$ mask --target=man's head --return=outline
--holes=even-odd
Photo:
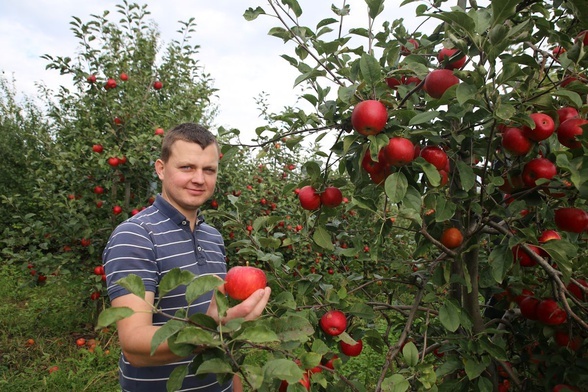
[[[220,150],[216,138],[208,129],[201,125],[193,123],[183,123],[173,128],[166,133],[163,139],[160,159],[165,162],[168,161],[172,152],[172,147],[175,142],[179,140],[198,144],[203,149],[214,143],[220,154]]]
[[[198,210],[214,193],[218,171],[219,157],[219,148],[215,137],[205,128],[199,125],[191,123],[186,123],[178,126],[169,131],[164,137],[161,156],[155,163],[155,168],[158,176],[162,182],[162,196],[193,223]]]

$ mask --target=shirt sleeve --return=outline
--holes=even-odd
[[[129,291],[116,283],[120,279],[132,274],[139,276],[142,280],[145,286],[145,290],[155,292],[159,279],[159,270],[157,262],[155,249],[153,241],[147,230],[142,226],[134,222],[127,221],[119,225],[112,233],[106,245],[103,255],[103,263],[106,276],[107,290],[110,300],[129,293]]]

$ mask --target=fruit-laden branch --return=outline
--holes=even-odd
[[[521,244],[522,249],[529,255],[531,259],[541,266],[546,272],[551,279],[553,284],[555,285],[555,293],[557,298],[564,308],[567,314],[572,318],[584,329],[588,331],[588,324],[571,309],[567,301],[566,296],[569,292],[565,286],[564,282],[561,279],[562,273],[553,267],[542,257],[536,253],[525,244]],[[512,232],[500,224],[487,219],[486,224],[494,228],[503,234],[510,237],[514,235]]]

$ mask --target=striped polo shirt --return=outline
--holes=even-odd
[[[181,286],[159,298],[158,285],[165,274],[174,268],[191,271],[197,276],[214,275],[224,278],[226,269],[224,241],[218,230],[205,223],[203,218],[199,216],[193,233],[190,229],[190,222],[176,209],[159,194],[153,205],[121,223],[112,233],[103,252],[103,261],[107,282],[107,290],[110,300],[129,293],[115,282],[129,274],[135,274],[143,280],[146,291],[155,292],[155,303],[159,301],[159,308],[164,313],[173,315],[179,309],[188,308],[188,314],[205,313],[212,297],[212,292],[203,295],[188,306],[185,299],[185,286]],[[132,367],[122,353],[119,361],[120,373],[120,383],[123,391],[142,392],[166,391],[166,383],[170,374],[177,365],[188,365],[192,358],[188,358],[171,364],[149,367]],[[232,391],[231,382],[221,387],[213,374],[203,378],[189,374],[185,379],[181,391],[192,391],[209,392]],[[153,314],[153,325],[162,325],[168,320],[164,315]]]

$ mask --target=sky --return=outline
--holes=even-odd
[[[264,124],[255,100],[262,93],[269,95],[270,110],[276,112],[287,106],[296,106],[297,89],[293,86],[298,72],[279,56],[283,54],[294,56],[292,45],[284,45],[283,41],[267,34],[270,28],[278,25],[277,19],[265,16],[248,22],[242,17],[246,9],[260,6],[269,13],[270,8],[266,0],[217,0],[211,1],[163,0],[129,0],[130,3],[146,4],[151,14],[148,18],[157,24],[163,44],[178,38],[179,21],[187,21],[191,16],[195,18],[196,28],[192,42],[200,46],[199,62],[214,80],[214,87],[219,90],[214,101],[219,106],[219,113],[214,122],[216,126],[241,129],[244,141],[253,137],[255,128]],[[69,76],[61,76],[57,70],[44,70],[48,62],[40,57],[44,54],[55,56],[74,56],[77,51],[77,42],[69,25],[74,15],[86,23],[92,19],[91,14],[100,15],[106,10],[116,13],[115,4],[122,4],[122,0],[102,0],[97,2],[74,0],[25,0],[11,1],[1,0],[0,5],[0,45],[3,49],[0,58],[0,72],[10,79],[14,78],[16,90],[32,98],[37,94],[35,84],[40,82],[56,92],[60,85],[69,85]],[[352,27],[367,27],[367,8],[365,0],[298,0],[304,12],[301,18],[303,24],[314,27],[319,20],[334,16],[330,9],[332,4],[340,8],[344,2],[351,6],[351,14],[346,25],[346,30]],[[392,20],[404,17],[408,24],[414,23],[414,6],[398,8],[399,0],[387,0],[384,12],[376,20],[376,26],[380,26],[387,19]]]

